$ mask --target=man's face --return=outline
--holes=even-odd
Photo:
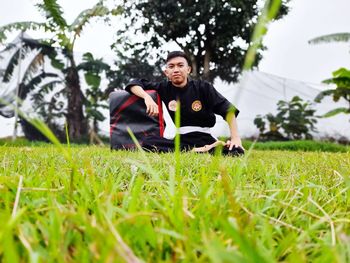
[[[177,57],[170,59],[167,63],[166,68],[164,72],[167,77],[172,83],[174,86],[183,88],[182,87],[186,86],[187,82],[187,78],[190,72],[191,72],[191,68],[188,64],[185,58],[181,57]]]

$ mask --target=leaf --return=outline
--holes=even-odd
[[[111,10],[110,9],[110,14],[115,15],[113,16],[121,15],[124,11],[124,9],[122,5],[120,5],[115,8]]]
[[[43,58],[44,54],[41,51],[41,45],[38,41],[30,40],[24,38],[21,40],[22,46],[18,47],[14,54],[11,57],[5,71],[3,81],[8,82],[9,82],[12,77],[13,72],[15,67],[18,66],[21,61],[29,54],[33,53],[33,51],[38,50],[40,51],[34,56],[34,57],[27,67],[26,71],[23,78],[24,80],[28,74],[34,73],[37,69],[40,64],[41,66],[43,62]],[[19,57],[21,53],[21,58],[19,58]]]
[[[65,65],[64,64],[64,63],[59,60],[55,58],[50,57],[51,65],[55,68],[59,70],[63,70]]]
[[[99,121],[103,121],[107,118],[103,115],[104,114],[96,110],[95,112],[94,110],[94,117],[97,118],[95,119]]]
[[[94,59],[93,55],[91,54],[93,53],[87,52],[83,54],[83,60],[89,62],[89,61],[93,61]]]
[[[333,72],[333,76],[336,77],[338,77],[349,78],[350,81],[350,71],[350,70],[349,70],[345,68],[341,68]]]
[[[51,65],[55,68],[62,71],[64,69],[65,65],[61,60],[57,58],[57,54],[56,50],[53,50],[53,51],[48,54],[47,54],[51,62]]]
[[[104,62],[103,63],[102,59],[94,59],[84,62],[80,63],[77,67],[77,70],[83,70],[88,72],[89,71],[92,73],[97,74],[101,73],[103,71],[108,71],[110,68],[110,66]]]
[[[350,40],[350,33],[334,33],[336,34],[332,34],[320,36],[312,39],[307,42],[310,44],[318,44],[322,43],[339,42],[349,42]]]
[[[18,65],[20,53],[20,52],[19,48],[11,57],[10,59],[3,75],[3,81],[5,82],[9,82],[12,77],[13,72],[15,67]]]
[[[101,77],[92,73],[89,72],[84,75],[85,77],[86,83],[90,86],[94,88],[98,88],[100,85],[101,81]]]
[[[320,103],[322,99],[326,96],[332,95],[335,91],[335,89],[328,89],[330,90],[325,90],[321,92],[315,97],[314,101]]]
[[[341,113],[349,114],[350,113],[350,109],[342,107],[343,108],[337,108],[328,112],[322,116],[322,117],[326,118],[334,116]]]
[[[43,0],[43,4],[38,4],[37,7],[43,11],[46,17],[49,21],[50,22],[52,22],[54,26],[58,26],[61,30],[63,30],[67,27],[67,23],[65,19],[63,17],[63,12],[61,7],[57,2],[56,0]]]
[[[59,45],[64,48],[66,48],[71,51],[73,47],[73,43],[70,40],[66,35],[65,33],[59,33],[58,32],[57,37],[59,41]]]
[[[45,24],[31,21],[27,21],[25,22],[21,22],[11,23],[4,26],[0,27],[0,43],[3,43],[4,40],[6,40],[6,33],[8,32],[19,31],[36,30],[42,28],[44,29],[45,28]]]
[[[338,86],[350,86],[350,79],[346,77],[334,77],[336,78],[327,79],[323,81],[322,82],[326,84],[334,84]]]
[[[74,31],[76,33],[75,34],[79,36],[81,32],[83,27],[88,23],[89,23],[90,19],[94,17],[100,17],[105,16],[109,13],[109,9],[104,6],[99,2],[93,7],[89,9],[87,9],[81,12],[70,26],[69,25],[70,30]]]
[[[35,72],[37,72],[39,66],[43,65],[44,61],[44,55],[40,52],[38,52],[31,61],[24,73],[23,75],[22,82],[25,83],[30,79]]]
[[[58,76],[58,75],[54,73],[49,73],[43,72],[31,79],[29,83],[24,85],[22,82],[22,84],[19,91],[19,97],[23,100],[25,99],[29,92],[35,89],[44,79],[49,78],[57,78]]]

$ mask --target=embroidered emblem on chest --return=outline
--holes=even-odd
[[[177,107],[177,103],[176,100],[173,100],[169,102],[168,105],[168,109],[171,111],[176,111]]]
[[[202,105],[201,101],[197,100],[195,100],[192,104],[192,110],[196,112],[200,111],[202,109]]]

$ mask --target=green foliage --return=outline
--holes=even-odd
[[[316,131],[314,126],[317,122],[315,115],[314,117],[315,110],[311,108],[312,104],[309,102],[303,102],[303,100],[297,96],[294,96],[290,102],[283,101],[279,101],[277,105],[278,114],[277,114],[279,118],[284,119],[281,126],[288,138],[297,139],[305,138],[308,139],[312,138],[310,131]]]
[[[45,55],[49,57],[53,66],[61,71],[66,87],[60,91],[67,102],[67,107],[65,115],[69,130],[69,134],[73,140],[79,140],[88,134],[87,121],[83,111],[84,94],[81,89],[79,77],[74,55],[74,49],[76,38],[79,37],[84,26],[94,18],[99,17],[104,17],[121,13],[122,9],[118,8],[110,10],[103,6],[103,1],[98,2],[95,6],[80,13],[71,25],[68,24],[63,15],[63,10],[56,0],[44,0],[36,5],[46,18],[46,22],[41,24],[29,22],[18,22],[0,28],[0,39],[5,37],[7,32],[19,29],[23,31],[29,28],[36,29],[44,28],[46,32],[54,33],[49,35],[49,39],[43,40],[35,44],[40,45],[39,53],[42,57]],[[68,63],[63,64],[58,58],[53,47],[58,45],[60,48],[60,55],[63,55]],[[86,77],[89,85],[97,85],[98,79],[95,74],[91,74]],[[18,64],[18,55],[13,57],[14,61],[10,65]],[[52,97],[51,102],[55,103],[60,95],[55,96],[57,97]],[[94,111],[93,116],[101,118],[101,115]],[[51,51],[43,54],[45,48]],[[13,72],[13,67],[8,70]],[[38,98],[43,96],[36,96]],[[21,56],[24,57],[25,53]]]
[[[174,154],[160,154],[120,151],[111,151],[106,147],[83,147],[61,148],[46,145],[35,147],[0,147],[0,219],[2,223],[0,230],[0,259],[5,260],[31,261],[84,262],[135,262],[139,260],[147,262],[310,262],[347,262],[350,256],[350,249],[348,244],[349,222],[347,215],[350,202],[348,191],[350,184],[348,173],[350,166],[348,153],[314,153],[278,151],[254,151],[244,158],[235,158],[187,153],[179,155],[179,179],[175,180]],[[19,197],[18,209],[13,213],[17,192]],[[74,181],[70,178],[74,170]],[[20,185],[20,174],[24,179]],[[154,177],[154,170],[159,177]]]
[[[137,78],[143,78],[152,80],[157,81],[163,79],[163,72],[161,66],[161,62],[157,61],[154,63],[149,62],[152,57],[149,52],[144,50],[140,47],[136,47],[131,45],[129,48],[133,50],[132,52],[132,56],[129,57],[123,54],[123,52],[117,50],[116,53],[117,53],[118,61],[115,62],[116,70],[111,70],[107,72],[107,77],[109,81],[108,88],[105,94],[108,94],[115,89],[121,89],[126,86],[130,79]],[[125,42],[124,45],[128,45]],[[116,45],[113,46],[116,47]]]
[[[86,83],[92,88],[94,89],[98,89],[101,83],[101,79],[100,74],[103,72],[107,72],[110,70],[110,66],[108,64],[104,63],[102,58],[98,59],[95,59],[92,54],[88,52],[83,55],[83,61],[77,67],[78,70],[82,70],[86,73],[84,75]]]
[[[323,117],[331,117],[338,114],[342,113],[349,114],[350,112],[350,71],[345,68],[341,68],[333,72],[333,78],[322,81],[328,84],[335,84],[337,88],[323,91],[319,93],[315,99],[316,102],[320,102],[326,96],[332,96],[334,101],[337,102],[341,98],[346,100],[349,104],[348,108],[343,107],[332,110],[327,113],[325,113]],[[334,42],[350,42],[350,33],[346,33],[338,33],[321,36],[313,39],[309,41],[310,44],[314,44]]]
[[[159,60],[164,51],[163,47],[165,43],[174,42],[190,57],[192,66],[192,77],[197,78],[201,77],[211,81],[217,77],[229,82],[235,81],[240,73],[244,62],[245,54],[252,41],[252,33],[260,11],[258,1],[212,1],[208,0],[202,1],[172,1],[168,0],[146,1],[133,0],[135,1],[124,1],[126,23],[123,29],[116,34],[119,39],[117,43],[126,43],[131,30],[137,35],[142,34],[147,38],[144,42],[134,38],[132,43],[141,45],[149,53],[156,53]],[[287,1],[269,1],[267,17],[270,21],[278,12],[277,19],[286,14],[288,10],[286,5]],[[261,58],[260,47],[255,49],[254,64],[256,66]],[[124,49],[128,52],[132,46],[128,45]],[[266,20],[259,24],[264,28]],[[142,17],[144,23],[138,23]],[[256,36],[262,32],[259,31]]]
[[[45,27],[46,31],[49,31],[55,33],[55,36],[52,40],[60,45],[64,49],[68,51],[73,51],[76,38],[79,37],[82,31],[83,27],[89,23],[92,18],[101,17],[106,17],[112,13],[109,9],[104,6],[102,1],[99,2],[91,8],[85,10],[80,13],[75,19],[72,24],[68,24],[66,20],[63,15],[64,15],[63,11],[61,7],[57,2],[57,0],[43,0],[42,3],[37,4],[38,9],[42,12],[46,19]],[[113,14],[120,14],[117,12],[113,11]]]
[[[26,21],[28,22],[18,22],[5,25],[0,27],[0,43],[3,43],[6,39],[7,38],[6,34],[9,32],[17,31],[21,31],[23,32],[29,30],[37,30],[44,29],[45,27],[45,23],[41,23],[30,21]]]
[[[277,116],[269,113],[264,116],[259,115],[254,119],[254,123],[260,131],[260,135],[259,135],[262,140],[267,140],[304,139],[312,139],[311,131],[316,131],[315,126],[314,126],[317,122],[317,118],[314,116],[315,110],[311,108],[312,104],[309,102],[304,102],[299,96],[294,96],[290,102],[281,100],[277,104]],[[267,132],[265,132],[267,123],[269,126]]]
[[[105,118],[99,109],[108,107],[103,99],[106,93],[100,88],[101,80],[101,74],[104,72],[109,72],[110,68],[108,64],[104,63],[102,59],[95,59],[91,53],[85,53],[83,56],[83,61],[78,65],[77,69],[84,71],[85,82],[89,85],[89,89],[86,90],[85,97],[86,99],[84,105],[87,119],[92,119],[93,124],[93,128],[96,133],[98,132],[98,121],[103,121]]]
[[[115,15],[119,15],[122,11],[123,10],[119,8],[113,9],[115,10],[110,10],[104,6],[103,5],[102,0],[90,9],[85,10],[80,13],[72,24],[70,25],[70,29],[74,31],[76,35],[80,35],[82,30],[85,25],[89,23],[92,17],[105,17],[110,14]]]
[[[57,2],[56,0],[43,0],[43,2],[38,4],[37,5],[37,6],[41,12],[42,12],[46,19],[47,23],[47,28],[48,26],[52,27],[48,29],[52,30],[55,27],[59,27],[60,30],[64,30],[67,26],[67,23],[63,16],[63,12],[61,7]]]
[[[350,114],[350,71],[345,68],[341,68],[336,71],[333,72],[333,78],[325,80],[322,82],[329,84],[335,84],[336,88],[325,90],[321,92],[316,96],[315,101],[320,103],[324,97],[328,96],[332,96],[333,100],[337,102],[341,99],[343,99],[348,102],[349,106],[348,108],[343,107],[337,108],[328,112],[323,115],[323,117],[331,117],[340,113]]]

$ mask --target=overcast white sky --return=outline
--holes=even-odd
[[[267,48],[259,67],[261,71],[289,78],[307,82],[318,83],[331,76],[331,72],[341,67],[350,68],[350,43],[338,43],[315,45],[309,45],[307,40],[320,35],[339,32],[350,32],[350,18],[349,14],[350,6],[350,0],[291,0],[291,9],[288,15],[281,20],[271,24],[264,41]],[[113,40],[118,21],[116,19],[110,28],[102,23],[89,25],[76,43],[76,50],[80,52],[90,51],[98,56],[114,56],[109,47]],[[13,22],[22,21],[43,21],[42,17],[34,6],[37,1],[31,0],[3,0],[0,9],[0,26]],[[94,5],[96,0],[57,0],[62,7],[68,22],[72,22],[79,12]],[[2,134],[3,128],[0,128],[0,137]],[[27,32],[35,37],[34,33]]]

